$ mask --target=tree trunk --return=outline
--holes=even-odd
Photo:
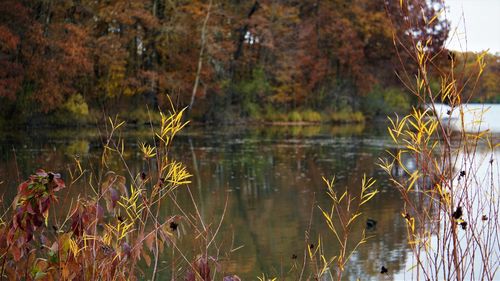
[[[203,59],[205,46],[206,42],[206,29],[208,21],[210,16],[210,12],[212,5],[212,0],[210,0],[206,16],[204,21],[203,24],[201,32],[201,43],[199,56],[197,69],[194,86],[193,87],[191,98],[188,109],[190,112],[194,103],[195,97],[199,83],[202,66]]]

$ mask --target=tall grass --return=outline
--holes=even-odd
[[[363,244],[367,242],[368,237],[363,229],[361,237],[358,241],[353,241],[352,236],[352,230],[354,223],[358,220],[362,213],[361,208],[375,196],[379,192],[374,188],[375,180],[363,176],[360,192],[358,196],[352,194],[346,190],[340,194],[334,190],[334,179],[330,180],[323,178],[326,184],[328,189],[327,193],[331,200],[331,206],[329,210],[325,210],[320,207],[323,216],[333,236],[335,237],[339,250],[338,254],[334,256],[327,262],[323,255],[320,255],[324,265],[317,275],[320,277],[325,275],[328,267],[333,262],[337,275],[337,280],[340,281],[347,264],[352,254]],[[309,256],[313,258],[313,253],[309,250]]]
[[[404,72],[399,74],[403,83],[419,102],[419,106],[415,107],[407,115],[389,117],[388,133],[397,149],[388,150],[386,156],[380,158],[379,166],[385,171],[404,204],[400,219],[405,222],[407,231],[407,243],[412,255],[410,264],[406,265],[407,279],[418,280],[495,280],[500,263],[500,226],[498,217],[500,213],[500,173],[494,151],[500,146],[489,131],[466,132],[464,106],[474,93],[464,93],[465,86],[473,91],[485,67],[484,59],[485,53],[478,54],[476,60],[476,72],[469,76],[464,75],[465,65],[460,68],[455,56],[443,48],[436,53],[431,53],[432,39],[425,42],[412,40],[409,44],[401,38],[394,38],[395,46],[400,57],[405,56],[412,58],[416,68],[415,74],[403,65]],[[327,181],[328,194],[332,200],[331,209],[321,211],[329,228],[339,244],[340,253],[328,259],[325,255],[321,238],[316,249],[309,247],[308,251],[312,266],[310,279],[332,280],[331,267],[336,271],[337,280],[341,280],[343,272],[351,254],[368,239],[363,232],[360,241],[353,241],[349,228],[359,215],[361,205],[375,195],[376,191],[366,192],[373,182],[365,180],[358,200],[347,192],[340,195],[333,189],[333,181]],[[451,120],[438,115],[438,102],[450,105],[449,117],[457,110],[462,130],[458,132],[452,131]],[[399,5],[409,31],[415,24],[408,15],[409,2],[402,0]],[[441,84],[439,90],[431,86],[431,77],[440,76]],[[449,65],[442,65],[442,57],[449,57]],[[478,112],[475,122],[479,124],[483,112]],[[435,18],[423,23],[429,25]],[[387,273],[383,266],[380,273]],[[342,116],[339,120],[350,119]],[[407,163],[406,159],[412,159],[411,163]]]
[[[500,209],[499,196],[499,172],[494,152],[498,145],[488,131],[471,133],[463,129],[458,133],[451,130],[451,119],[436,118],[436,104],[445,103],[451,107],[449,115],[458,110],[461,125],[464,129],[464,96],[470,97],[473,93],[463,93],[464,85],[472,85],[469,89],[473,89],[484,69],[484,53],[476,55],[476,72],[471,76],[466,77],[454,56],[449,54],[443,49],[435,53],[430,53],[432,41],[412,41],[410,47],[396,37],[395,43],[400,55],[406,55],[412,58],[417,68],[415,76],[407,70],[400,76],[409,91],[420,101],[420,106],[404,117],[391,117],[388,132],[398,149],[387,153],[386,157],[381,158],[380,165],[387,173],[405,204],[401,219],[406,220],[408,245],[412,251],[413,264],[408,268],[411,277],[417,280],[495,280],[500,263],[500,227],[498,217]],[[432,89],[430,79],[432,74],[440,75],[441,85],[438,91]],[[450,64],[440,67],[438,59],[448,55]],[[417,167],[410,167],[403,159],[414,159]],[[401,2],[403,16],[408,8],[407,0]],[[481,159],[480,150],[486,150],[487,159]],[[414,23],[407,21],[409,28]]]
[[[1,217],[0,226],[1,279],[48,280],[134,280],[146,278],[153,280],[157,279],[159,272],[167,270],[172,279],[199,280],[212,280],[217,272],[210,270],[218,261],[219,245],[215,238],[223,218],[215,222],[205,222],[198,211],[194,198],[186,186],[190,181],[191,175],[183,164],[172,159],[170,151],[176,134],[188,123],[183,121],[184,110],[177,111],[173,107],[170,113],[162,114],[159,128],[151,128],[151,140],[140,144],[139,149],[143,157],[145,169],[138,173],[131,172],[125,160],[125,142],[120,136],[125,123],[111,118],[105,129],[107,136],[104,141],[99,168],[83,167],[79,159],[69,170],[70,177],[68,187],[72,187],[77,182],[84,184],[92,191],[90,195],[63,199],[72,204],[67,213],[56,212],[59,198],[58,193],[67,186],[57,173],[38,171],[18,187],[18,193],[10,209]],[[182,249],[179,239],[181,228],[186,236],[198,245],[196,250]],[[178,192],[186,192],[192,201],[192,206],[181,206],[176,199]],[[112,160],[120,160],[126,172],[122,175],[110,169]],[[161,255],[168,255],[171,265],[160,264]],[[176,210],[169,214],[164,214],[167,209]]]

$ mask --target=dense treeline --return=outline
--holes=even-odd
[[[103,110],[107,115],[123,111],[132,119],[141,119],[137,104],[146,104],[151,108],[166,106],[169,94],[178,106],[191,106],[191,117],[203,121],[231,122],[246,117],[258,119],[273,113],[307,109],[324,112],[359,111],[371,115],[409,106],[410,97],[398,88],[397,67],[410,61],[411,56],[402,50],[398,56],[394,47],[393,34],[400,40],[432,41],[428,52],[438,52],[448,35],[447,22],[440,19],[432,20],[442,7],[441,1],[414,0],[406,7],[407,17],[398,16],[400,1],[368,0],[323,0],[289,1],[266,0],[253,1],[223,0],[186,1],[182,0],[115,0],[101,1],[3,0],[0,4],[0,106],[2,117],[25,122],[43,114],[84,117]],[[412,30],[404,26],[409,19],[412,23]]]

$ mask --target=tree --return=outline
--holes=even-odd
[[[19,56],[21,46],[20,45],[23,35],[29,31],[30,10],[17,1],[9,1],[7,0],[0,3],[0,13],[3,17],[0,17],[0,98],[2,97],[14,100],[18,91],[21,89],[24,76],[24,68]]]

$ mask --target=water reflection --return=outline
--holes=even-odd
[[[470,103],[463,105],[457,106],[454,110],[449,106],[445,104],[426,105],[425,107],[434,111],[437,117],[440,118],[444,125],[450,127],[453,131],[460,132],[462,131],[476,133],[484,131],[489,131],[495,133],[500,133],[500,123],[497,121],[500,116],[500,104],[478,104]]]
[[[301,263],[304,247],[304,237],[313,209],[311,239],[315,241],[320,233],[324,240],[325,252],[333,257],[338,251],[316,206],[328,207],[329,202],[322,177],[336,175],[337,181],[336,186],[340,191],[346,188],[358,191],[363,173],[376,178],[381,193],[365,206],[359,223],[355,227],[354,236],[360,235],[367,219],[376,219],[377,227],[368,234],[374,237],[355,253],[345,273],[345,280],[367,280],[380,278],[380,266],[385,265],[391,273],[383,279],[392,279],[394,274],[404,269],[407,256],[405,224],[400,215],[403,206],[398,195],[387,182],[383,173],[375,164],[390,143],[388,139],[379,133],[385,131],[382,127],[370,126],[370,132],[361,126],[346,126],[340,127],[318,126],[290,127],[279,126],[275,127],[216,128],[190,127],[179,136],[175,145],[173,157],[187,164],[189,170],[194,175],[191,187],[201,213],[209,224],[217,225],[228,197],[228,206],[218,241],[222,243],[223,270],[228,273],[236,273],[244,280],[253,280],[262,273],[294,280],[299,273],[294,269],[294,263]],[[14,195],[17,183],[39,167],[60,172],[68,178],[67,166],[77,156],[84,166],[96,168],[99,161],[102,144],[96,132],[71,134],[51,132],[42,137],[6,135],[0,141],[0,182],[6,201]],[[138,140],[148,141],[148,132],[130,131],[125,138],[129,147],[125,155],[133,174],[139,173],[147,167],[136,150]],[[124,167],[118,161],[111,163],[109,169],[125,175]],[[85,191],[84,181],[69,191],[74,195]],[[179,190],[178,199],[186,204],[189,200],[186,194]],[[166,207],[163,215],[170,215],[174,208]],[[186,247],[190,248],[190,241],[182,241]],[[293,255],[299,256],[297,260],[291,259]]]

